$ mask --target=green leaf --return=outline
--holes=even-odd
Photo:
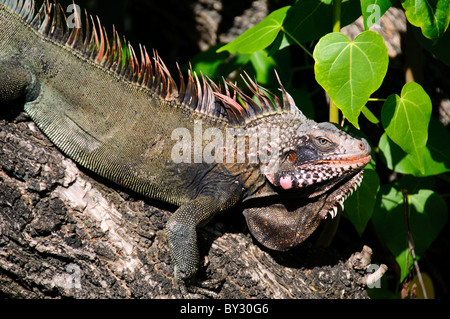
[[[218,49],[217,52],[228,51],[233,54],[240,53],[251,53],[262,50],[269,46],[274,41],[281,29],[284,20],[291,6],[286,6],[275,11],[270,14],[262,21],[260,23],[249,29],[239,36],[233,41]]]
[[[395,94],[389,96],[383,106],[381,114],[381,118],[383,126],[390,139],[399,146],[407,153],[411,155],[416,162],[417,167],[422,174],[425,174],[424,158],[426,151],[426,145],[428,137],[428,127],[431,115],[432,104],[429,97],[420,85],[414,82],[405,83],[401,93],[401,97]]]
[[[413,25],[421,28],[424,36],[430,39],[436,39],[442,36],[447,29],[450,21],[450,1],[446,0],[402,0],[402,5],[405,10],[406,16],[409,22]]]
[[[379,124],[380,121],[378,119],[365,105],[362,109],[362,112],[363,114],[366,118],[368,120],[372,123],[375,124]]]
[[[198,54],[191,59],[189,63],[183,65],[182,69],[189,70],[192,65],[193,72],[201,73],[206,76],[213,79],[218,76],[216,75],[224,76],[228,75],[233,70],[232,66],[230,70],[230,64],[235,61],[229,61],[229,53],[225,52],[220,53],[216,53],[218,45],[211,48]]]
[[[256,79],[258,83],[265,85],[269,84],[269,80],[274,74],[273,70],[277,64],[273,57],[267,55],[267,51],[266,53],[263,49],[262,51],[258,51],[250,55],[250,61],[256,73]]]
[[[247,73],[259,83],[271,91],[278,91],[279,85],[276,75],[275,68],[277,71],[278,75],[281,80],[288,79],[291,75],[290,67],[291,65],[291,54],[289,50],[278,51],[273,55],[268,55],[267,49],[248,54],[249,60],[247,64],[243,66]],[[238,77],[237,82],[241,81],[241,77]],[[244,86],[244,83],[240,84]]]
[[[294,38],[299,42],[305,42],[318,39],[323,35],[331,31],[332,29],[332,5],[316,0],[305,0],[303,1],[299,1],[294,5],[284,23],[284,27],[289,37]]]
[[[364,29],[367,30],[372,27],[395,2],[390,0],[361,0],[361,10],[363,18]]]
[[[345,208],[344,215],[351,221],[359,235],[361,236],[366,227],[366,226],[372,215],[378,191],[379,191],[380,183],[378,175],[374,170],[365,168],[363,178],[360,186],[345,202]]]
[[[285,20],[283,24],[284,29],[287,34],[298,42],[302,43],[318,39],[324,35],[332,31],[333,25],[333,4],[331,0],[303,0],[295,3]],[[344,0],[342,3],[342,10],[341,25],[344,26],[353,22],[361,15],[359,0]]]
[[[386,133],[383,134],[379,142],[380,156],[382,161],[389,169],[402,174],[411,174],[415,176],[430,176],[450,172],[450,148],[445,146],[450,145],[450,134],[448,131],[437,119],[431,118],[429,129],[429,134],[427,142],[427,147],[423,157],[425,171],[422,174],[417,167],[414,157],[406,153],[389,138]]]
[[[408,273],[412,263],[412,258],[409,252],[407,235],[404,217],[403,195],[399,189],[392,185],[386,185],[381,187],[377,201],[380,201],[375,207],[372,219],[377,233],[384,241],[395,257],[401,269],[401,276],[400,281],[402,281]],[[448,219],[448,210],[445,202],[439,195],[428,189],[421,189],[417,193],[408,195],[410,228],[415,246],[415,252],[418,260],[441,231]]]
[[[343,33],[330,33],[320,39],[314,50],[315,68],[315,74],[317,82],[324,88],[332,100],[343,113],[343,114],[355,127],[359,128],[358,121],[358,116],[368,100],[371,94],[379,88],[383,80],[387,70],[388,62],[388,57],[387,50],[382,37],[377,33],[370,31],[365,31],[358,35],[354,41],[350,41]]]
[[[270,47],[268,54],[270,56],[283,49],[286,47],[290,46],[291,44],[295,44],[295,41],[291,38],[288,37],[285,32],[280,32]]]

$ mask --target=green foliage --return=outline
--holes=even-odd
[[[450,21],[450,2],[447,0],[403,0],[402,5],[405,10],[408,21],[413,25],[421,28],[424,36],[430,39],[439,39],[446,31]]]
[[[395,144],[399,146],[414,160],[419,171],[423,174],[425,170],[424,159],[426,151],[426,144],[428,137],[428,126],[431,115],[432,104],[429,97],[420,85],[414,82],[405,83],[400,96],[393,94],[389,96],[383,106],[381,115],[383,126],[388,136]]]
[[[290,7],[288,6],[277,10],[268,15],[263,21],[254,27],[246,31],[232,42],[220,48],[217,52],[221,52],[226,50],[234,54],[239,53],[243,54],[248,53],[252,53],[264,49],[272,43],[282,28],[283,22]]]
[[[425,171],[420,171],[414,157],[402,150],[402,148],[393,142],[385,132],[382,136],[379,141],[378,147],[380,151],[380,157],[382,162],[391,170],[401,174],[408,174],[419,177],[436,175],[450,172],[450,148],[445,147],[450,140],[450,133],[437,119],[431,118],[428,134],[428,138],[422,160]]]
[[[369,141],[373,150],[372,162],[366,168],[361,186],[346,200],[343,215],[354,225],[356,232],[360,235],[367,231],[366,227],[371,220],[378,236],[386,245],[397,262],[400,270],[398,277],[400,283],[412,269],[413,260],[411,246],[418,260],[438,235],[447,221],[448,209],[440,189],[435,189],[436,180],[441,185],[450,179],[441,174],[450,172],[450,133],[432,114],[432,101],[422,86],[414,82],[405,83],[401,92],[389,92],[384,96],[373,97],[378,91],[388,73],[389,63],[386,46],[383,39],[378,33],[369,30],[392,5],[396,1],[388,0],[300,0],[274,11],[261,22],[238,37],[230,43],[202,54],[193,61],[194,70],[200,70],[209,77],[225,76],[237,74],[244,69],[261,83],[276,93],[276,83],[273,69],[277,70],[284,84],[304,113],[311,118],[314,114],[310,97],[323,90],[342,113],[342,123],[346,120],[358,129],[362,122],[367,133],[371,132]],[[421,45],[444,63],[450,66],[450,33],[447,29],[450,21],[450,0],[402,0],[402,5],[409,23],[416,27],[410,28]],[[362,15],[365,29],[352,41],[341,32],[331,32],[336,25],[343,27]],[[295,76],[301,72],[308,75],[315,88],[292,86]],[[301,66],[291,67],[297,61],[305,61]]]
[[[313,56],[315,60],[315,73],[317,82],[322,86],[329,95],[331,99],[342,112],[345,117],[356,127],[359,128],[358,119],[360,113],[370,97],[380,86],[386,73],[388,64],[388,57],[387,50],[382,37],[378,34],[372,31],[365,31],[357,36],[354,41],[350,41],[343,33],[338,32],[330,33],[321,38],[315,47]]]
[[[375,24],[381,17],[395,2],[391,0],[361,0],[361,12],[363,17],[364,29],[367,30]]]
[[[331,31],[333,27],[333,6],[332,1],[328,0],[321,1],[313,0],[303,0],[295,3],[295,5],[290,9],[286,18],[283,24],[283,34],[287,35],[288,41],[292,43],[304,43],[310,41],[319,39]],[[359,2],[358,0],[346,0],[342,2],[344,14],[342,18],[344,25],[351,23],[361,14]],[[281,45],[278,49],[282,49]]]
[[[352,208],[344,210],[344,216],[351,220],[355,228],[359,235],[362,235],[368,223],[372,216],[376,201],[377,196],[380,186],[380,181],[378,175],[374,169],[366,168],[364,172],[362,183],[356,192],[346,200],[345,205]]]
[[[448,213],[445,201],[437,194],[431,190],[427,189],[419,189],[415,192],[407,195],[402,194],[402,187],[399,185],[385,185],[381,187],[372,219],[378,234],[384,241],[393,254],[400,268],[401,272],[400,281],[404,279],[409,272],[413,262],[408,244],[405,223],[405,214],[409,214],[410,231],[414,237],[414,246],[416,257],[420,258],[440,232],[447,221]],[[408,196],[409,205],[405,208],[403,196]]]

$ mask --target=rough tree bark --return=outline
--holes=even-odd
[[[24,113],[3,112],[0,121],[0,296],[19,298],[69,297],[82,298],[177,298],[182,296],[174,285],[172,265],[169,257],[164,226],[173,208],[127,192],[97,176],[85,171],[59,152]],[[364,287],[367,265],[356,266],[339,258],[334,251],[305,244],[287,253],[270,252],[261,248],[241,226],[244,222],[238,211],[220,216],[199,234],[201,252],[209,262],[199,272],[199,277],[224,278],[224,283],[220,291],[220,297],[229,298],[367,298]]]

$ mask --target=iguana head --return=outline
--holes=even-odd
[[[293,116],[281,116],[275,115],[269,120],[273,123],[284,120],[284,125],[276,124],[281,128],[276,165],[261,166],[262,172],[273,189],[278,195],[257,201],[253,201],[253,206],[245,209],[243,213],[246,218],[249,229],[255,238],[266,247],[277,250],[286,250],[302,242],[317,228],[321,221],[329,216],[335,218],[339,204],[342,208],[344,200],[361,184],[363,169],[371,158],[370,154],[371,150],[366,140],[354,137],[330,123],[318,123]]]
[[[291,124],[286,128],[287,132],[280,133],[278,162],[275,170],[266,172],[265,176],[272,185],[280,191],[297,193],[302,197],[311,199],[328,192],[333,193],[333,189],[338,186],[333,196],[327,199],[327,203],[321,213],[325,219],[327,211],[333,218],[336,214],[337,204],[341,205],[348,194],[360,184],[362,176],[362,170],[371,158],[370,154],[371,150],[366,140],[357,138],[349,134],[330,123],[318,123],[308,120],[294,118],[283,120]]]
[[[266,90],[247,78],[248,86],[253,93],[256,100],[250,98],[232,84],[228,83],[235,91],[234,97],[230,94],[227,87],[225,94],[216,93],[217,97],[227,106],[228,118],[249,129],[260,129],[277,130],[276,138],[269,139],[264,148],[269,155],[269,160],[259,165],[262,174],[270,185],[272,196],[264,198],[257,196],[256,200],[250,201],[252,205],[243,212],[250,230],[254,237],[266,247],[277,250],[286,250],[305,240],[327,216],[336,217],[338,205],[343,206],[344,201],[361,183],[363,170],[370,160],[370,147],[366,140],[352,136],[332,123],[317,123],[307,119],[298,109],[293,100],[281,85],[283,102]],[[236,94],[239,98],[241,105],[237,101]]]

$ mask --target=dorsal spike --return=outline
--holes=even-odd
[[[102,61],[106,51],[106,46],[105,37],[103,32],[103,28],[99,19],[97,15],[97,20],[100,37],[99,40],[97,36],[96,40],[96,44],[98,47],[98,51],[96,56],[95,59],[97,62],[97,63],[101,64]]]
[[[128,44],[128,49],[130,53],[130,70],[131,76],[130,80],[134,83],[137,83],[140,71],[140,65],[138,61],[138,59],[133,47],[129,42]]]
[[[194,76],[195,84],[197,95],[197,101],[196,105],[195,110],[199,112],[202,112],[202,105],[203,99],[202,88],[200,84],[199,78],[196,72],[194,72]]]
[[[88,57],[87,52],[89,51],[90,45],[91,33],[91,29],[89,21],[89,16],[86,10],[85,11],[85,26],[86,32],[84,40],[83,48],[82,52],[83,51],[85,57]]]
[[[38,31],[42,23],[43,18],[45,15],[45,8],[46,2],[44,2],[39,9],[38,13],[31,19],[30,25]],[[33,2],[33,7],[34,5],[34,0]]]
[[[287,92],[284,88],[280,79],[277,72],[275,70],[275,74],[280,87],[280,91],[282,92],[283,100],[283,109],[286,111],[296,113],[301,113],[297,107],[294,100],[293,99]]]
[[[183,102],[184,106],[189,106],[194,109],[196,108],[197,104],[197,88],[195,84],[194,79],[192,75],[192,70],[191,68],[188,72],[188,79],[187,83],[185,96]]]
[[[185,95],[185,84],[183,75],[179,66],[178,63],[176,63],[178,71],[179,71],[180,83],[180,88],[178,92],[178,98],[180,103],[182,103]]]
[[[80,8],[73,3],[74,7],[74,24],[72,28],[69,36],[67,42],[73,49],[80,49],[82,48],[83,40],[83,29],[81,23],[81,13],[77,11]]]
[[[169,98],[177,96],[177,90],[178,92],[177,86],[170,73],[166,66],[156,51],[155,52],[155,63],[159,66],[159,70],[164,79],[162,83],[163,83],[163,89],[165,93],[165,98]]]
[[[114,64],[117,54],[117,46],[115,34],[115,28],[113,24],[113,32],[112,45],[110,45],[108,37],[106,31],[105,32],[107,43],[108,51],[104,58],[103,63],[104,67],[108,69],[114,69]]]
[[[115,57],[114,62],[112,66],[112,69],[117,73],[119,73],[121,70],[123,62],[123,49],[121,40],[119,35],[116,31],[114,39],[115,38],[113,46],[115,46]]]
[[[91,32],[90,41],[87,47],[88,51],[90,49],[91,54],[90,54],[89,58],[95,61],[97,61],[96,59],[99,49],[99,41],[98,37],[96,23],[95,25],[94,19],[91,15],[90,18],[92,26]]]
[[[43,34],[47,36],[48,36],[49,31],[51,26],[51,20],[50,22],[51,17],[52,5],[45,1],[41,8],[42,10],[42,15],[41,15],[43,19],[40,23],[38,31]]]
[[[215,114],[216,112],[216,107],[214,99],[214,95],[211,87],[208,82],[209,82],[206,77],[202,74],[203,90],[203,112],[206,114]]]
[[[139,43],[140,56],[141,60],[140,61],[140,68],[139,73],[137,77],[137,83],[141,85],[142,85],[144,78],[146,74],[146,70],[147,66],[145,59],[144,50],[143,46],[140,44]]]

